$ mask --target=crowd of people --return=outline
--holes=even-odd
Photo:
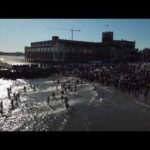
[[[63,73],[68,76],[73,76],[78,77],[84,80],[86,80],[90,82],[96,82],[106,86],[113,86],[117,89],[115,90],[119,89],[122,91],[127,92],[131,94],[136,95],[142,94],[147,97],[149,93],[150,87],[150,64],[131,64],[127,63],[125,64],[110,65],[103,67],[103,66],[95,68],[89,68],[77,67],[69,69]]]
[[[16,92],[12,92],[12,87],[11,86],[7,88],[7,93],[9,101],[10,99],[11,108],[12,110],[16,108],[17,106],[18,108],[20,103],[21,105],[21,101],[20,97],[22,93],[22,92],[27,93],[27,89],[25,85],[23,88],[21,93],[21,91]],[[0,112],[2,116],[3,114],[3,99],[0,103]],[[31,85],[30,83],[30,86],[35,92],[38,87],[39,87],[37,83],[37,85]]]
[[[65,83],[60,83],[60,81],[58,80],[55,81],[55,79],[52,81],[56,83],[56,90],[58,93],[58,86],[62,87],[61,88],[60,93],[62,102],[64,102],[66,110],[69,111],[70,106],[68,101],[69,101],[68,97],[68,93],[73,91],[75,92],[77,91],[77,87],[76,82],[74,86],[74,87],[70,85],[70,82],[68,82],[68,84],[64,82]],[[20,103],[21,105],[21,101],[20,97],[23,92],[26,93],[27,93],[27,88],[24,84],[24,86],[22,90],[23,91],[13,92],[12,93],[12,88],[11,86],[7,88],[7,92],[8,98],[10,101],[11,108],[10,109],[14,110],[17,106],[18,108]],[[47,98],[47,103],[50,104],[51,100],[51,99],[56,100],[56,94],[54,90],[51,95],[51,98],[49,95]],[[38,87],[39,89],[39,85],[38,84],[34,85],[30,84],[30,88],[34,90],[35,91],[36,91]],[[0,112],[2,116],[3,114],[3,101],[1,101],[0,104]],[[79,82],[77,79],[77,84],[79,84]]]
[[[59,94],[62,96],[60,98],[62,102],[64,102],[66,110],[69,111],[70,108],[68,94],[71,92],[76,92],[77,90],[77,84],[79,84],[79,83],[78,79],[77,82],[72,85],[71,86],[69,79],[67,83],[63,82],[65,83],[60,83],[60,82],[58,79],[56,82],[57,82],[56,89],[56,91],[58,91],[58,87],[60,84],[61,89]],[[56,95],[54,91],[53,90],[51,97],[49,95],[47,98],[47,103],[50,104],[50,100],[53,99],[57,99],[55,97]],[[55,81],[55,80],[54,78],[53,81],[54,83]]]
[[[150,87],[150,64],[141,64],[121,63],[123,64],[108,65],[104,67],[105,66],[95,67],[97,68],[89,67],[76,66],[65,68],[64,70],[60,70],[61,75],[68,77],[68,76],[80,78],[80,83],[85,82],[89,82],[93,83],[94,89],[94,90],[98,90],[94,83],[99,83],[106,86],[114,86],[116,90],[120,89],[121,91],[126,92],[130,94],[137,95],[137,96],[141,94],[147,97],[149,93]],[[64,97],[64,94],[68,89],[71,93],[72,91],[76,92],[77,86],[78,83],[79,85],[79,80],[76,80],[76,84],[74,84],[74,87],[71,87],[69,82],[67,86],[64,82],[61,86],[62,91],[61,92],[61,98],[63,101],[63,98],[66,105],[66,109],[69,105],[68,104],[68,97]],[[52,92],[52,97],[54,97],[56,93]],[[60,82],[58,79],[57,84],[60,84]]]
[[[70,84],[70,81],[61,83],[59,80],[55,80],[55,77],[52,81],[56,83],[56,91],[58,91],[58,86],[60,86],[60,91],[61,99],[64,103],[67,110],[69,109],[68,97],[66,93],[69,91],[70,92],[76,92],[77,90],[77,86],[80,82],[80,84],[88,82],[93,83],[94,90],[98,90],[94,83],[99,83],[106,86],[111,86],[115,87],[116,90],[120,90],[127,93],[138,96],[138,95],[142,94],[147,98],[150,90],[150,64],[141,64],[121,63],[119,64],[111,65],[95,67],[96,68],[90,67],[76,66],[62,67],[59,71],[59,72],[62,76],[69,77],[76,77],[76,81],[74,84]],[[20,99],[20,93],[12,93],[12,88],[10,87],[8,88],[7,89],[8,97],[11,101],[11,105],[13,109],[14,105],[14,101],[17,105],[21,102]],[[47,98],[47,103],[49,104],[51,100],[55,98],[56,94],[53,90],[51,97],[50,95]],[[35,92],[38,87],[38,85],[30,85],[30,86]],[[1,102],[0,105],[0,111],[2,114],[3,106],[3,102]],[[25,85],[23,89],[25,93],[26,92],[27,92]],[[80,79],[82,80],[77,80]],[[12,94],[13,96],[10,95]]]

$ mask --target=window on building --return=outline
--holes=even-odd
[[[48,51],[49,52],[51,52],[51,48],[49,46]]]
[[[92,53],[92,49],[89,49],[88,53],[89,52],[90,55]]]
[[[66,53],[69,53],[69,49],[67,47],[65,50]]]
[[[77,52],[78,54],[82,54],[82,49],[79,49],[78,47]]]
[[[87,49],[84,49],[83,52],[85,55],[87,53]]]
[[[75,53],[75,51],[76,53],[75,48],[73,48],[71,49],[72,53]]]

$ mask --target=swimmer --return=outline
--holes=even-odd
[[[65,106],[67,111],[69,111],[70,105],[69,107],[68,101],[68,97],[65,97],[64,101],[65,99]]]
[[[47,100],[48,105],[50,101],[50,97],[48,95]]]

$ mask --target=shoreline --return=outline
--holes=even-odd
[[[28,65],[33,64],[25,61],[23,56],[19,57],[21,56],[12,56],[6,55],[8,56],[4,55],[0,55],[0,58],[4,58],[4,61],[1,61],[0,59],[0,65],[2,69],[8,68],[8,69],[12,68],[12,65],[14,65],[7,62],[11,61],[9,62],[13,61],[15,66],[17,64],[24,65]],[[120,90],[118,89],[119,92],[123,92],[125,94],[126,94],[133,99],[134,99],[135,102],[139,104],[144,105],[147,107],[150,107],[150,103],[148,104],[147,104],[144,96],[143,95],[141,96],[142,95],[137,96],[130,94],[126,92],[124,92]],[[8,58],[8,61],[7,59],[5,63],[5,58]],[[107,86],[111,88],[113,87],[111,86]],[[102,88],[104,87],[100,84]],[[109,91],[108,91],[108,92],[112,93]],[[150,99],[146,100],[149,101],[149,100]],[[107,88],[106,90],[108,90]],[[142,100],[141,98],[142,96]]]
[[[4,62],[0,61],[0,69],[8,69],[12,68],[12,65],[9,64]]]

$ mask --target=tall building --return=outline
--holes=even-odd
[[[136,57],[138,53],[138,49],[135,49],[135,41],[118,40],[114,40],[113,37],[113,32],[108,31],[110,32],[103,32],[102,35],[102,42],[94,42],[67,40],[61,39],[57,36],[52,36],[52,40],[37,42],[32,42],[30,47],[25,46],[25,59],[26,61],[37,62],[53,62],[62,63],[79,62],[100,61],[108,62],[117,61],[132,61],[136,60]]]

